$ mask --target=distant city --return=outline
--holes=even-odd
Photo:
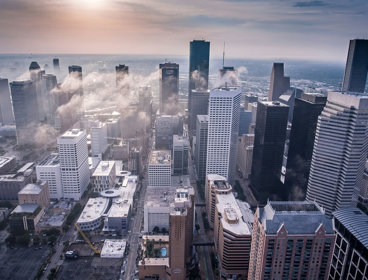
[[[225,45],[221,59],[212,59],[210,42],[202,39],[189,42],[189,57],[94,55],[0,55],[0,278],[5,279],[129,279],[150,280],[221,279],[350,279],[368,279],[368,39],[353,39],[349,41],[345,68],[341,64],[301,61],[272,61],[227,59]]]

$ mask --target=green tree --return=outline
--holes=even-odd
[[[153,232],[156,234],[160,232],[160,230],[158,226],[156,226],[153,228]]]
[[[41,240],[39,236],[37,235],[36,234],[33,238],[33,243],[34,245],[38,245],[39,244]]]
[[[167,232],[167,230],[164,226],[161,231],[163,235],[164,233],[164,236]]]
[[[18,237],[17,238],[17,243],[18,243],[23,246],[28,246],[29,242],[30,242],[30,238],[28,234],[29,233],[26,233]]]

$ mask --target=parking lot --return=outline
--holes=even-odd
[[[46,258],[49,252],[49,246],[42,246],[41,249],[30,248],[20,247],[16,247],[12,249],[8,247],[4,244],[1,244],[0,247],[0,277],[2,280],[15,279],[23,280],[34,279],[37,274],[39,269]]]
[[[60,270],[57,275],[57,279],[63,280],[84,279],[93,279],[97,280],[101,279],[119,279],[121,264],[122,266],[122,259],[112,259],[96,257],[80,257],[79,259],[73,260],[65,260]]]

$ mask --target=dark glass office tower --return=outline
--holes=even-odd
[[[123,65],[120,64],[114,68],[116,68],[116,84],[119,88],[120,83],[124,80],[125,77],[129,75],[129,67],[127,65],[123,64]]]
[[[238,82],[238,70],[231,66],[223,66],[223,68],[219,69],[219,82],[221,87],[236,87]]]
[[[209,66],[210,42],[203,40],[194,40],[190,42],[190,49],[189,72],[189,77],[188,100],[188,111],[192,110],[189,105],[191,97],[191,91],[194,89],[203,90],[207,90],[208,86]],[[195,116],[194,119],[195,122]]]
[[[271,199],[280,198],[280,179],[286,134],[289,107],[288,106],[276,101],[258,101],[254,145],[252,166],[251,179],[251,185],[259,201],[264,202],[270,197]]]
[[[69,77],[70,77],[79,81],[80,81],[80,85],[78,86],[76,91],[70,93],[70,98],[75,94],[77,94],[81,96],[83,96],[83,86],[82,81],[83,77],[82,72],[82,68],[81,66],[73,65],[71,66],[69,66]]]
[[[160,114],[169,114],[174,115],[178,113],[179,91],[179,65],[175,63],[169,63],[159,64],[160,74],[159,87],[160,109]]]
[[[268,95],[268,100],[271,101],[277,100],[278,98],[290,88],[290,77],[285,77],[284,74],[284,64],[282,63],[274,63],[272,69],[270,83],[270,87]]]
[[[189,118],[188,127],[191,134],[192,135],[196,135],[196,126],[197,116],[200,115],[207,115],[208,113],[208,106],[210,91],[208,90],[200,90],[196,89],[195,91],[194,88],[191,92],[191,99],[189,99],[189,107],[187,108],[190,108],[189,114]]]
[[[356,39],[354,40],[350,40],[348,55],[346,65],[345,71],[342,88],[342,91],[359,92],[364,92],[368,70],[368,40],[360,39]]]
[[[312,156],[318,118],[326,104],[327,97],[321,94],[303,93],[301,97],[295,99],[293,118],[290,136],[290,141],[288,155],[285,183],[287,190],[289,200],[304,200],[307,188],[307,183]]]
[[[14,115],[16,127],[17,143],[20,145],[28,143],[32,143],[32,140],[35,135],[37,125],[39,121],[39,115],[37,97],[36,87],[32,81],[15,81],[10,84],[11,92]]]
[[[59,58],[54,58],[53,61],[53,66],[55,71],[60,71]]]

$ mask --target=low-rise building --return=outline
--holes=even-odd
[[[113,258],[122,259],[124,256],[125,251],[126,247],[126,240],[124,239],[115,240],[113,239],[106,239],[103,246],[100,254],[101,258]]]
[[[115,186],[116,176],[116,172],[115,161],[100,161],[92,176],[92,180],[94,187],[94,192],[99,192],[104,190],[113,188]]]
[[[0,156],[0,174],[5,174],[10,172],[15,168],[16,164],[16,158],[14,157],[8,157]]]
[[[50,203],[49,189],[48,184],[46,181],[40,181],[36,183],[37,184],[31,183],[26,185],[22,190],[18,192],[18,198],[19,204],[37,204],[43,208],[47,207]]]
[[[0,200],[18,200],[18,192],[27,184],[32,182],[32,170],[30,170],[23,173],[10,174],[4,175],[0,175]]]
[[[38,222],[41,218],[44,212],[43,208],[37,204],[31,203],[33,204],[20,204],[14,209],[9,217],[9,223],[11,232],[22,232],[23,230],[28,231],[34,231]]]
[[[53,153],[48,156],[39,164],[36,167],[37,180],[42,181],[47,181],[49,189],[49,195],[51,199],[59,199],[63,197],[63,193],[61,180],[60,169],[60,164],[59,157],[58,153]]]
[[[154,187],[171,187],[171,176],[172,172],[171,167],[172,167],[170,150],[155,150],[150,153],[148,167],[148,185]]]
[[[91,231],[96,229],[100,227],[102,223],[104,214],[105,215],[107,215],[107,213],[109,201],[107,198],[102,197],[99,197],[95,198],[90,198],[84,208],[80,216],[77,221],[77,223],[79,227],[82,231]]]
[[[355,208],[344,208],[333,212],[334,226],[335,224],[336,239],[328,279],[335,279],[339,280],[348,279],[368,279],[368,215],[359,209]]]

